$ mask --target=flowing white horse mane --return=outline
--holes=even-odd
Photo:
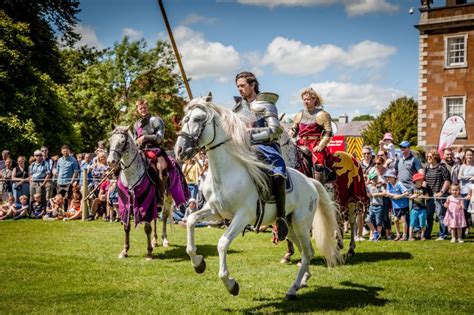
[[[219,106],[211,102],[207,101],[206,97],[191,100],[186,107],[186,112],[197,107],[207,113],[207,121],[211,121],[212,119],[216,119],[216,123],[221,126],[225,135],[229,140],[229,144],[233,147],[227,153],[233,156],[243,164],[259,190],[264,193],[267,193],[269,188],[264,170],[271,168],[266,164],[260,161],[257,157],[257,152],[250,143],[250,134],[247,126],[249,122],[248,118],[225,108]]]

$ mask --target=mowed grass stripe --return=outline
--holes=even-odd
[[[362,314],[384,313],[393,314],[422,313],[437,314],[447,313],[474,314],[472,294],[474,270],[472,266],[473,243],[469,240],[463,244],[451,244],[447,242],[369,242],[357,243],[357,255],[345,265],[330,269],[326,268],[318,252],[311,263],[312,276],[308,288],[300,289],[298,301],[286,302],[282,299],[297,274],[296,253],[293,263],[287,266],[278,263],[285,250],[285,242],[276,247],[270,243],[271,233],[256,234],[249,232],[235,240],[228,255],[228,265],[231,275],[241,284],[240,296],[234,297],[228,294],[218,277],[218,255],[216,245],[224,230],[204,228],[195,229],[198,252],[206,257],[207,269],[204,274],[195,274],[186,252],[186,231],[176,226],[169,232],[170,248],[157,247],[154,252],[155,260],[145,262],[146,240],[142,226],[132,230],[130,257],[124,260],[116,259],[123,245],[123,231],[121,225],[102,222],[44,222],[24,220],[0,222],[0,313],[160,313],[185,314],[235,312],[267,312],[338,313],[342,312]]]

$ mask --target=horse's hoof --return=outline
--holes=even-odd
[[[349,249],[347,253],[347,257],[351,257],[355,256],[355,250],[351,248],[352,249]]]
[[[169,247],[169,241],[165,240],[167,241],[163,241],[163,247]]]
[[[153,239],[151,243],[152,248],[156,248],[158,244],[157,243],[156,239]]]
[[[204,272],[206,269],[206,264],[204,258],[203,258],[201,262],[198,266],[194,267],[196,273],[200,274]]]
[[[128,257],[128,254],[126,253],[122,252],[118,255],[118,259],[123,259]]]
[[[281,264],[289,264],[290,260],[288,259],[282,258],[280,261]]]
[[[154,259],[152,255],[147,255],[145,258],[146,261],[152,261]]]
[[[235,282],[232,288],[229,292],[234,296],[240,295],[239,294],[240,288],[238,282]]]
[[[287,301],[292,301],[297,300],[297,298],[296,294],[286,294],[285,299]]]

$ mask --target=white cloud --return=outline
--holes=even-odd
[[[123,34],[124,36],[128,36],[131,40],[139,40],[143,38],[143,32],[135,29],[126,27],[127,28],[123,28]]]
[[[305,7],[327,5],[343,5],[347,14],[350,16],[355,16],[379,12],[394,12],[399,10],[399,6],[388,2],[385,0],[237,0],[239,3],[248,5],[263,6],[270,8],[281,6],[286,7],[292,7],[301,6]]]
[[[409,93],[393,88],[382,87],[372,84],[361,84],[327,81],[326,82],[312,83],[310,86],[322,95],[326,109],[330,112],[341,113],[345,112],[351,115],[370,114],[379,114],[380,111],[387,107],[390,101],[402,96],[410,96]],[[301,105],[299,91],[295,93],[293,104]]]
[[[219,42],[213,42],[206,40],[203,34],[195,31],[185,26],[180,26],[175,29],[174,33],[187,74],[194,80],[197,80],[208,77],[213,77],[220,82],[226,82],[232,78],[239,69],[241,64],[241,58],[238,52],[231,46],[226,46]]]
[[[102,49],[106,46],[98,39],[95,29],[92,26],[80,24],[77,24],[77,25],[74,30],[77,33],[81,35],[81,40],[80,40],[74,44],[75,48],[79,47],[87,45],[87,46],[94,47],[98,49]]]
[[[181,24],[186,25],[198,24],[200,23],[207,24],[211,25],[215,23],[216,19],[216,18],[207,17],[194,13],[187,15],[181,22]]]
[[[331,66],[346,66],[354,68],[360,68],[377,69],[385,64],[388,58],[396,52],[396,48],[367,40],[351,46],[347,51],[337,46],[328,44],[319,46],[314,46],[303,44],[302,42],[281,37],[276,37],[267,47],[266,53],[263,58],[263,63],[271,65],[278,72],[291,75],[306,75],[315,74],[322,71]]]
[[[386,0],[344,0],[344,4],[346,13],[350,16],[355,16],[362,15],[370,13],[383,12],[395,12],[399,10],[399,6],[397,5],[386,2]]]

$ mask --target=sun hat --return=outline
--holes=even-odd
[[[196,204],[196,199],[194,198],[190,198],[188,201],[188,203],[195,202]]]
[[[401,147],[410,147],[410,145],[409,141],[405,141],[407,140],[403,141],[398,145]]]
[[[393,142],[393,137],[391,133],[385,133],[383,139],[384,140],[392,140]]]
[[[378,176],[374,171],[372,174],[371,172],[368,176],[368,179],[371,180],[372,180],[378,177]]]
[[[396,174],[395,170],[390,169],[389,171],[388,169],[384,175],[384,177],[390,177],[397,178],[397,174]]]
[[[412,179],[413,181],[414,182],[418,180],[424,180],[424,175],[420,173],[415,173],[417,174],[414,174]]]

